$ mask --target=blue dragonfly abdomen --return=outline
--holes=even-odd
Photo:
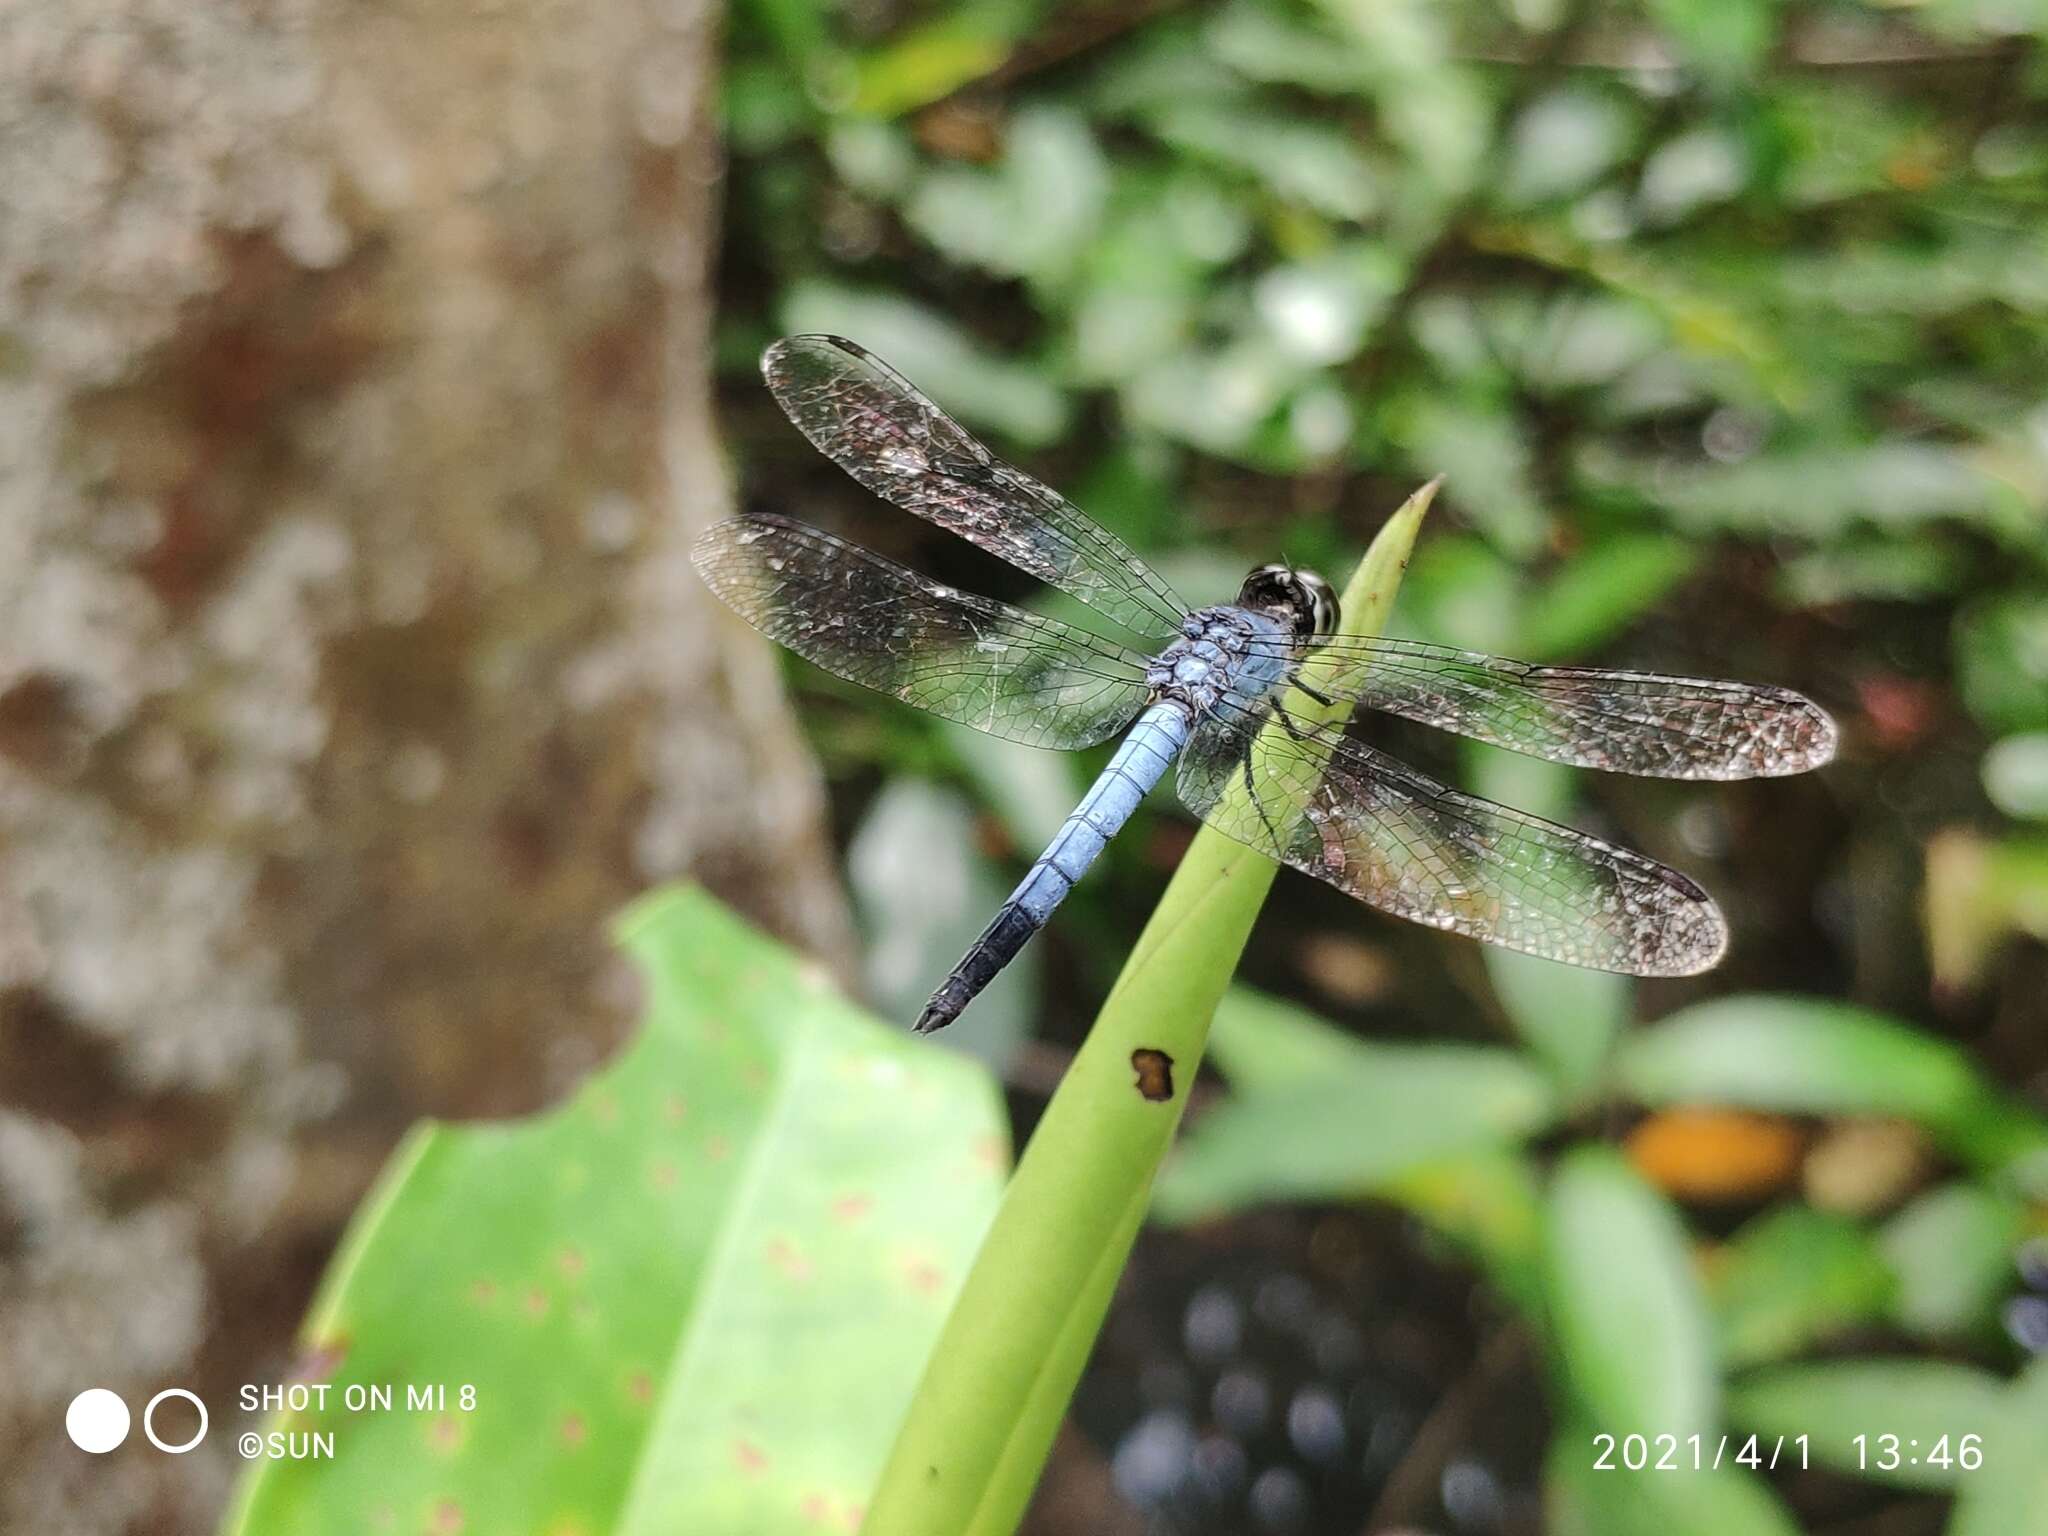
[[[1150,706],[1134,725],[1100,775],[977,940],[935,992],[914,1026],[919,1033],[930,1033],[951,1022],[1048,922],[1054,911],[1181,753],[1193,724],[1183,704],[1164,699]]]

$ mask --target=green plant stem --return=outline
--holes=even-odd
[[[1030,1141],[924,1375],[875,1494],[863,1529],[888,1536],[1010,1536],[1024,1512],[1144,1215],[1154,1175],[1171,1143],[1206,1042],[1208,1028],[1278,866],[1262,855],[1205,827],[1196,837]],[[1381,529],[1344,593],[1345,634],[1367,637],[1383,629],[1417,532],[1435,490],[1434,481],[1410,498]],[[1171,1058],[1172,1094],[1156,1101],[1139,1092],[1134,1052],[1159,1051]]]

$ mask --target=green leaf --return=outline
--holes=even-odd
[[[1724,80],[1747,79],[1753,75],[1769,49],[1775,33],[1778,8],[1777,0],[1650,0],[1650,16],[1667,33],[1683,55],[1709,75]]]
[[[1664,534],[1616,536],[1593,545],[1566,563],[1549,582],[1542,596],[1527,605],[1520,650],[1527,659],[1563,660],[1597,648],[1656,607],[1696,569],[1701,555],[1696,545]]]
[[[1565,1375],[1598,1427],[1617,1433],[1689,1435],[1712,1433],[1718,1421],[1718,1381],[1710,1319],[1682,1224],[1668,1203],[1616,1154],[1604,1148],[1579,1147],[1562,1158],[1552,1180],[1544,1267],[1546,1296]]]
[[[1766,1213],[1744,1226],[1718,1255],[1709,1277],[1723,1359],[1734,1366],[1758,1363],[1792,1354],[1847,1328],[1881,1317],[1894,1296],[1894,1279],[1867,1232],[1854,1221],[1795,1204]]]
[[[1354,1040],[1350,1062],[1315,1079],[1234,1096],[1205,1113],[1162,1174],[1155,1207],[1159,1218],[1173,1223],[1200,1220],[1271,1200],[1353,1198],[1399,1173],[1451,1154],[1518,1141],[1551,1124],[1557,1113],[1556,1093],[1544,1075],[1512,1051],[1457,1045],[1396,1045]]]
[[[1154,1173],[1168,1150],[1202,1055],[1210,1022],[1277,868],[1270,861],[1206,827],[1198,833],[1029,1143],[916,1395],[870,1509],[867,1528],[897,1536],[1011,1536],[1024,1510],[1093,1343],[1144,1213]],[[1349,633],[1370,635],[1384,624],[1433,486],[1414,495],[1382,529],[1342,597]],[[1164,1100],[1145,1095],[1136,1063],[1171,1062],[1171,1090]]]
[[[1897,1115],[1938,1127],[1952,1124],[1977,1103],[1981,1082],[1966,1054],[1884,1015],[1848,1004],[1796,996],[1750,994],[1717,999],[1685,1009],[1625,1040],[1616,1057],[1616,1078],[1626,1092],[1644,1104],[1706,1103],[1815,1114]]]
[[[335,1432],[335,1459],[261,1462],[246,1478],[228,1531],[316,1533],[400,1529],[804,1532],[857,1522],[909,1393],[996,1201],[1003,1160],[1003,1112],[988,1077],[970,1061],[877,1024],[831,990],[813,969],[690,887],[641,901],[617,925],[649,988],[648,1014],[635,1043],[560,1109],[516,1124],[423,1127],[408,1139],[359,1213],[310,1313],[301,1342],[329,1389],[329,1409],[296,1417],[289,1428]],[[342,1390],[357,1383],[446,1384],[446,1410],[345,1414]],[[474,1408],[460,1406],[459,1385],[475,1386]]]
[[[1989,730],[2005,733],[2048,729],[2048,594],[2014,594],[1985,602],[1968,611],[1955,627],[1955,664],[1962,696],[1972,713]]]
[[[1535,1323],[1544,1317],[1541,1270],[1543,1197],[1533,1160],[1521,1151],[1487,1147],[1406,1170],[1382,1184],[1373,1193],[1404,1206],[1442,1237],[1473,1255],[1505,1294]]]
[[[2017,819],[2048,821],[2048,730],[2012,735],[1994,744],[1986,754],[1980,770],[1988,797],[2006,814]]]
[[[1946,1536],[2048,1536],[2048,1357],[2038,1357],[2002,1395],[1985,1439],[1983,1467],[1959,1476],[1957,1502]]]
[[[1340,1072],[1357,1072],[1365,1060],[1366,1044],[1299,1005],[1235,984],[1218,1004],[1211,1029],[1209,1053],[1227,1075],[1234,1093],[1242,1097],[1297,1090]]]
[[[1892,1218],[1879,1233],[1878,1246],[1898,1280],[1893,1314],[1901,1325],[1915,1333],[1938,1338],[1955,1336],[1985,1325],[2012,1280],[2012,1256],[2024,1233],[2024,1212],[2017,1202],[1971,1184],[1956,1182],[1925,1193]]]
[[[1899,1486],[1936,1489],[1968,1485],[1974,1475],[1955,1464],[1937,1465],[1928,1458],[1945,1436],[1947,1454],[1954,1456],[1960,1435],[1986,1435],[1999,1415],[2003,1383],[1985,1371],[1941,1361],[1916,1359],[1859,1359],[1773,1367],[1742,1378],[1729,1389],[1730,1420],[1760,1436],[1808,1436],[1813,1463]],[[1899,1437],[1898,1468],[1882,1469],[1880,1435]],[[1867,1437],[1860,1451],[1854,1440]]]

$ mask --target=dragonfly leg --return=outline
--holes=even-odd
[[[1273,841],[1273,846],[1276,850],[1285,847],[1277,828],[1267,812],[1260,797],[1252,774],[1249,756],[1240,759],[1240,767],[1247,795]]]

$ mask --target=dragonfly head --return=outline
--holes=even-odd
[[[1325,579],[1312,572],[1276,563],[1254,569],[1243,583],[1237,601],[1241,607],[1270,615],[1291,627],[1297,638],[1324,637],[1334,633],[1341,617],[1337,593]]]

